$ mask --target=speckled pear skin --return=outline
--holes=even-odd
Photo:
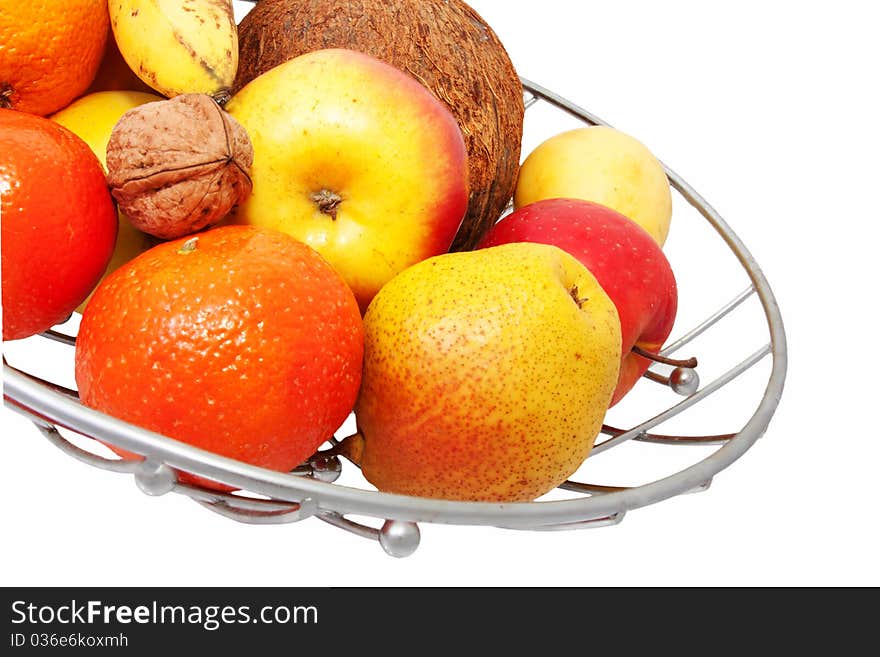
[[[365,314],[365,359],[362,385],[355,411],[362,440],[361,464],[365,478],[382,491],[442,499],[503,502],[528,501],[547,493],[571,475],[587,457],[598,434],[618,378],[621,350],[620,322],[614,305],[585,266],[555,246],[518,243],[478,251],[446,254],[421,262],[398,275],[380,291]]]

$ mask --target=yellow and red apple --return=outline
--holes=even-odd
[[[668,236],[672,213],[672,196],[668,177],[662,165],[645,145],[630,135],[606,126],[590,126],[564,132],[547,139],[529,154],[522,166],[515,191],[514,203],[517,208],[542,200],[554,198],[575,198],[594,202],[612,208],[643,227],[662,248]]]
[[[493,227],[480,243],[479,249],[515,242],[535,242],[557,246],[578,259],[595,277],[616,306],[621,323],[622,355],[620,374],[611,404],[616,404],[634,385],[650,365],[650,361],[632,351],[634,346],[651,353],[658,353],[671,332],[677,311],[677,286],[671,266],[655,240],[635,222],[607,207],[583,200],[562,198],[539,201],[520,208],[504,218]]]
[[[313,247],[337,269],[354,292],[363,311],[381,287],[396,274],[418,262],[448,250],[464,216],[468,199],[467,155],[463,137],[454,116],[421,84],[403,71],[370,56],[346,49],[327,49],[308,53],[271,69],[242,88],[227,105],[227,110],[245,127],[254,145],[253,194],[236,212],[233,221],[282,230]]]

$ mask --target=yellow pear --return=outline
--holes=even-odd
[[[362,386],[356,412],[359,433],[347,447],[360,463],[366,478],[382,491],[443,499],[504,502],[532,500],[553,489],[575,471],[587,457],[598,434],[618,378],[621,346],[620,324],[615,306],[583,264],[553,245],[516,243],[477,251],[441,255],[411,266],[384,286],[365,314],[365,360]]]
[[[69,129],[86,142],[98,158],[106,173],[106,149],[113,127],[125,112],[145,103],[164,100],[161,96],[146,92],[113,90],[92,93],[82,97],[49,118]],[[157,243],[157,240],[135,228],[124,214],[120,212],[116,247],[104,275],[105,276],[133,258]],[[81,313],[88,301],[88,297],[77,309]]]

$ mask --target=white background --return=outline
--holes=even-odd
[[[558,92],[640,139],[711,201],[750,248],[775,290],[786,322],[790,359],[786,391],[766,436],[700,494],[683,496],[631,512],[619,526],[578,532],[519,532],[490,528],[422,525],[422,547],[410,559],[392,560],[375,544],[312,519],[296,526],[252,527],[225,520],[176,495],[153,499],[140,494],[130,477],[93,470],[61,454],[19,416],[2,409],[0,583],[7,585],[381,585],[880,585],[877,469],[880,462],[876,368],[879,140],[876,66],[880,58],[870,4],[858,1],[705,3],[694,0],[594,2],[473,0],[473,5],[501,36],[520,74]],[[748,282],[700,219],[678,202],[667,250],[683,293],[677,335],[743,289]],[[663,476],[708,455],[710,451],[635,447],[626,453],[596,456],[583,477],[602,483],[639,483],[639,477]],[[702,359],[704,381],[762,345],[768,337],[754,300],[691,350]],[[768,374],[765,362],[720,396],[680,421],[681,428],[701,432],[737,430],[753,409]],[[11,362],[49,361],[62,382],[69,380],[69,360],[45,340],[3,346]],[[649,388],[614,409],[620,423],[637,420],[677,401],[671,392]],[[543,135],[569,126],[568,120],[536,108],[524,148],[527,153]]]

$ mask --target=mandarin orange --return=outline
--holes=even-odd
[[[47,115],[60,109],[85,92],[96,75],[110,31],[107,0],[0,0],[0,106],[41,115]]]
[[[289,471],[311,456],[343,423],[352,410],[360,384],[363,353],[363,323],[355,297],[336,271],[312,248],[274,230],[231,225],[156,246],[113,272],[99,285],[85,309],[76,345],[75,374],[82,402],[115,417],[218,454],[277,471]],[[217,484],[183,473],[181,481],[195,481],[217,488]]]
[[[0,224],[2,228],[2,276],[3,338],[7,340],[24,338],[43,331],[64,320],[91,291],[103,273],[114,250],[118,223],[116,209],[108,190],[102,166],[87,144],[72,132],[49,119],[8,109],[0,109]]]

